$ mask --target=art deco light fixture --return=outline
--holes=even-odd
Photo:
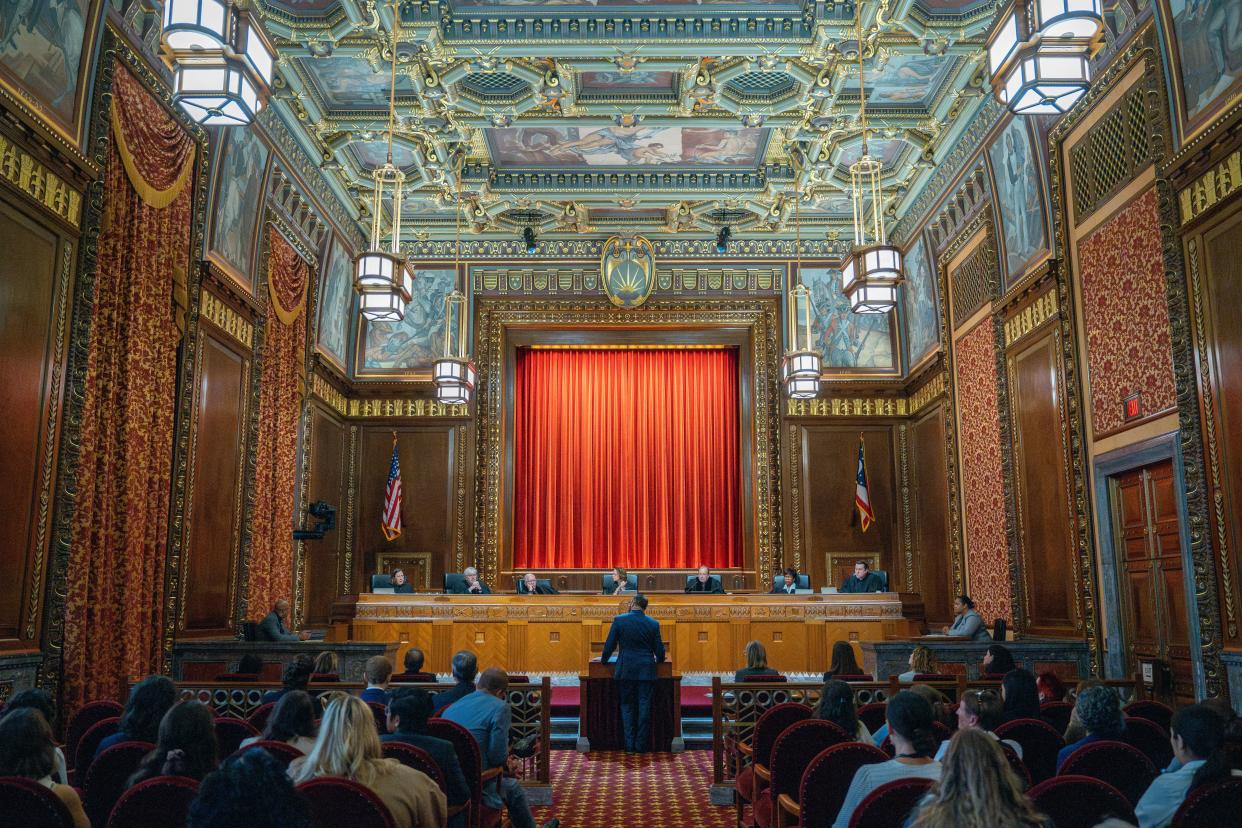
[[[437,399],[445,404],[468,404],[473,394],[476,382],[476,369],[469,355],[468,306],[466,294],[455,284],[454,290],[445,297],[444,316],[445,328],[442,355],[433,365],[433,376]],[[456,229],[454,271],[456,281],[462,278],[461,255],[461,173],[459,168],[457,174]]]
[[[782,380],[788,397],[796,399],[815,398],[818,394],[822,364],[821,355],[812,345],[811,317],[811,296],[801,279],[800,194],[797,180],[795,176],[795,281],[788,294],[786,311],[788,348],[782,360]]]
[[[400,253],[404,174],[393,162],[393,135],[395,120],[395,85],[398,37],[400,22],[396,2],[392,4],[393,17],[389,120],[387,138],[387,161],[373,171],[372,225],[369,249],[355,260],[355,289],[360,295],[360,312],[369,321],[401,321],[411,297],[412,279],[405,257]],[[385,200],[390,204],[389,242],[387,251],[383,241]]]
[[[885,314],[896,306],[897,288],[902,280],[902,255],[899,248],[887,241],[883,211],[882,161],[869,155],[866,115],[866,97],[863,54],[864,50],[861,28],[861,4],[858,5],[857,42],[859,68],[860,122],[862,141],[860,159],[850,166],[852,196],[854,240],[853,249],[842,270],[842,288],[854,313]]]
[[[994,95],[1017,115],[1061,114],[1069,110],[1086,92],[1090,79],[1089,60],[1101,46],[1103,30],[1100,0],[1011,0],[988,35],[987,48]]]
[[[235,0],[166,0],[162,46],[163,59],[174,73],[173,98],[191,118],[204,125],[236,126],[249,124],[262,108],[270,94],[275,54],[255,13]]]

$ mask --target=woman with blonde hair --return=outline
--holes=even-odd
[[[312,680],[316,681],[335,680],[339,677],[339,655],[334,651],[326,650],[318,654],[314,662]]]
[[[942,773],[910,824],[915,828],[1021,828],[1050,825],[1048,818],[1038,813],[1023,792],[1021,784],[995,740],[982,730],[972,728],[959,731],[951,740],[942,765]]]
[[[898,675],[899,682],[913,682],[916,676],[936,673],[936,665],[934,655],[930,648],[920,645],[913,649],[909,659],[910,670]]]
[[[403,765],[396,760],[383,758],[381,744],[371,709],[359,698],[348,695],[335,698],[325,711],[314,746],[308,755],[294,759],[289,765],[289,774],[295,784],[323,776],[345,777],[370,788],[387,806],[398,828],[443,828],[447,819],[447,798],[432,779],[423,773]]]

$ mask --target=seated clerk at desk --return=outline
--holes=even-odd
[[[552,587],[548,584],[540,584],[534,573],[527,573],[519,583],[517,589],[517,594],[558,594],[558,590]]]
[[[478,573],[476,567],[467,567],[463,572],[463,580],[452,587],[451,592],[454,594],[492,594],[490,588],[479,579]]]
[[[839,593],[871,593],[883,591],[884,587],[881,577],[875,573],[869,571],[867,563],[863,561],[857,561],[854,566],[854,572],[843,581],[839,589]]]
[[[719,580],[711,575],[709,567],[704,565],[699,567],[697,575],[687,581],[684,592],[691,593],[725,594]]]
[[[796,567],[790,567],[785,569],[782,578],[777,578],[771,593],[777,593],[794,594],[798,588],[799,576]]]

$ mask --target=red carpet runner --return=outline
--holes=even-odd
[[[711,752],[702,750],[689,751],[679,754],[628,754],[613,752],[582,754],[567,749],[551,753],[551,774],[554,791],[554,806],[534,810],[537,823],[555,816],[560,818],[563,828],[659,827],[682,828],[725,828],[732,824],[733,808],[709,805],[709,789],[711,782]]]

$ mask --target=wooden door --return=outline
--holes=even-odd
[[[1129,672],[1137,671],[1141,660],[1157,662],[1161,674],[1157,679],[1157,692],[1167,703],[1186,704],[1195,701],[1178,511],[1172,462],[1167,460],[1115,476],[1111,481],[1113,510],[1120,546],[1123,613]]]

